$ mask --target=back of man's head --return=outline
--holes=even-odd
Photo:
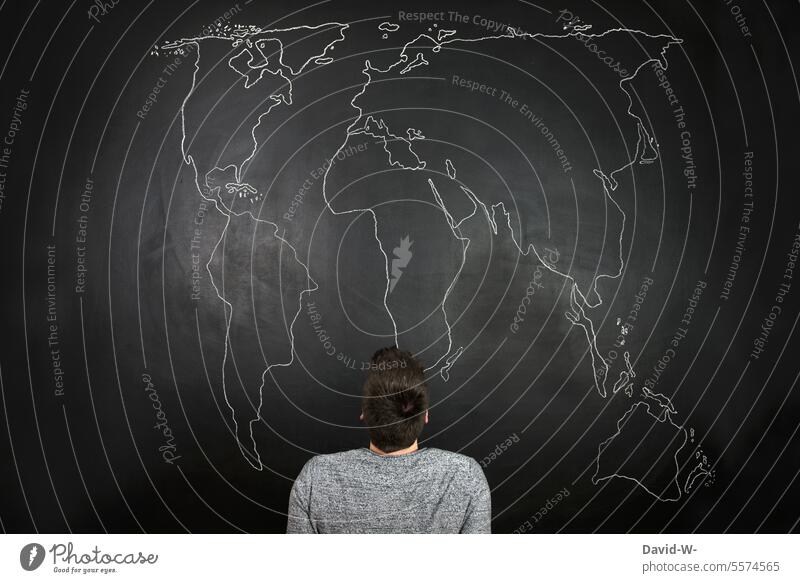
[[[389,453],[401,450],[410,446],[416,441],[423,430],[428,403],[428,394],[423,365],[409,353],[394,346],[378,350],[372,357],[370,369],[364,387],[362,410],[372,443],[384,452]]]

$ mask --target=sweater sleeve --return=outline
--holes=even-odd
[[[471,460],[470,467],[471,477],[470,482],[472,486],[464,522],[459,533],[466,534],[476,534],[478,533],[487,534],[491,533],[491,493],[486,479],[482,469],[475,460]]]
[[[314,457],[305,464],[293,485],[290,496],[288,509],[287,534],[309,534],[318,532],[310,516],[310,508],[313,477],[313,465]]]

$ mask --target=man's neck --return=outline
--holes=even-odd
[[[418,450],[418,440],[416,440],[409,447],[404,449],[391,452],[385,452],[380,449],[371,442],[369,449],[374,452],[380,455],[387,456],[396,456],[411,453]]]

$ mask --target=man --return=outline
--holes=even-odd
[[[475,460],[466,456],[438,449],[418,447],[418,438],[428,420],[428,397],[423,365],[409,353],[390,346],[375,353],[364,387],[361,418],[368,425],[370,447],[314,457],[305,464],[293,486],[289,503],[287,533],[489,533],[491,514],[490,491],[481,467]]]

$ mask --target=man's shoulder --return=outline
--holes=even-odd
[[[451,451],[434,448],[426,448],[422,451],[427,451],[429,455],[434,457],[442,462],[463,468],[464,469],[474,469],[474,467],[479,465],[475,459],[466,455]]]
[[[365,448],[358,448],[349,450],[325,454],[319,454],[312,457],[307,463],[310,467],[319,468],[330,467],[353,462],[359,459],[364,459]]]
[[[478,479],[485,479],[483,471],[479,463],[472,457],[462,454],[446,450],[442,450],[437,448],[426,448],[431,456],[435,457],[439,465],[453,469],[459,474],[471,476]]]

